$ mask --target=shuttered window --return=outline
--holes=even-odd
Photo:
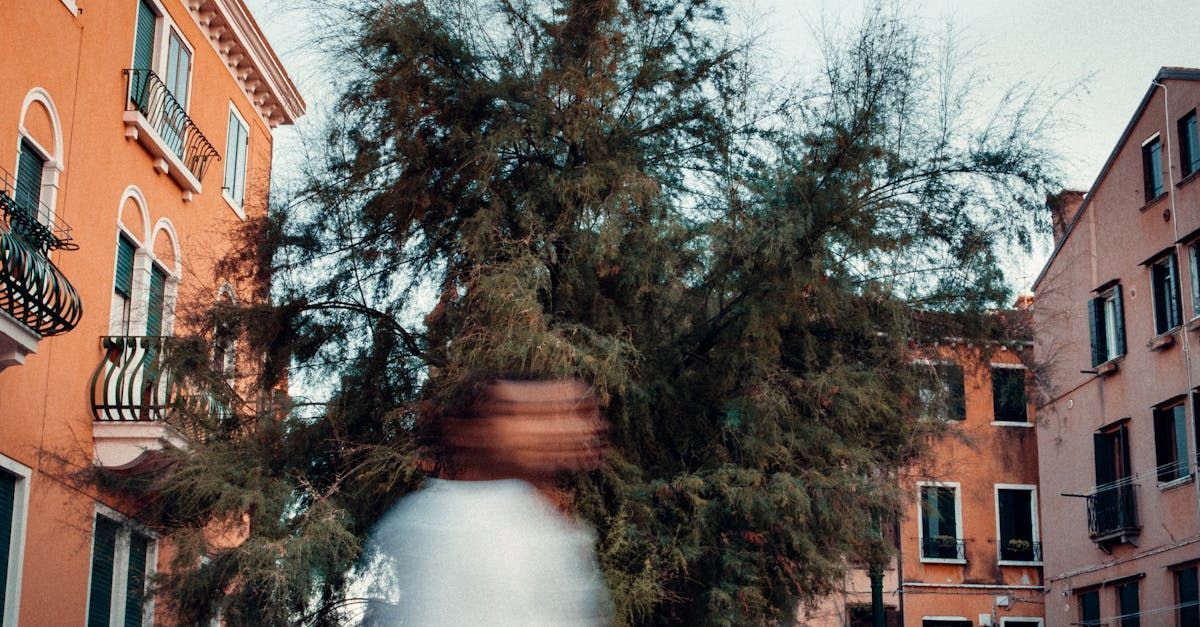
[[[1154,304],[1156,334],[1164,333],[1178,326],[1182,323],[1177,263],[1174,252],[1151,264],[1151,276]]]
[[[1197,126],[1197,110],[1193,110],[1178,121],[1178,135],[1180,143],[1180,152],[1183,177],[1200,170],[1200,137]]]
[[[1159,482],[1169,482],[1190,475],[1186,428],[1186,416],[1185,405],[1182,401],[1174,405],[1156,408],[1153,413],[1155,436],[1157,475]]]
[[[1200,625],[1200,582],[1198,582],[1198,575],[1197,566],[1195,564],[1175,571],[1176,598],[1178,607],[1177,624],[1181,626],[1194,625]]]
[[[1118,624],[1121,627],[1140,627],[1140,605],[1137,580],[1117,585],[1117,594],[1119,602],[1119,606],[1120,618]]]
[[[147,537],[135,531],[130,533],[129,553],[125,600],[124,627],[140,627],[143,623],[144,602],[147,570],[147,555],[150,542]]]
[[[17,205],[31,217],[36,218],[41,200],[42,178],[44,168],[46,161],[36,149],[27,140],[21,140],[20,151],[15,190],[15,198]]]
[[[162,334],[162,329],[165,301],[165,286],[167,275],[160,267],[155,264],[152,266],[148,294],[148,302],[146,332],[146,336],[158,336]]]
[[[10,549],[12,543],[13,523],[15,512],[16,489],[19,478],[11,473],[0,471],[0,616],[8,601],[6,597],[8,582],[9,567],[11,558]]]
[[[157,14],[147,0],[139,0],[135,30],[133,68],[149,70],[153,67],[153,55],[156,30]]]
[[[1100,607],[1099,590],[1092,590],[1084,592],[1078,594],[1081,624],[1085,626],[1096,627],[1102,625],[1100,618]]]
[[[168,39],[167,64],[164,80],[168,89],[178,102],[180,106],[186,108],[188,97],[188,83],[191,66],[191,53],[185,45],[179,35],[172,30]]]
[[[1089,324],[1092,358],[1092,365],[1095,366],[1118,357],[1126,353],[1126,347],[1123,311],[1122,289],[1120,285],[1116,285],[1096,298],[1090,300],[1088,304]]]
[[[111,601],[117,534],[120,527],[117,523],[103,516],[97,516],[93,542],[90,591],[88,614],[88,627],[109,627],[111,618]]]
[[[135,253],[135,245],[123,234],[119,236],[116,264],[114,287],[115,291],[127,298],[132,297],[132,284]]]
[[[1163,181],[1162,146],[1160,138],[1156,137],[1142,146],[1144,177],[1144,197],[1147,202],[1151,201],[1165,193]]]
[[[246,156],[248,144],[248,130],[234,112],[230,110],[227,137],[225,174],[224,181],[224,188],[229,199],[239,208],[243,206],[244,198],[246,167]]]

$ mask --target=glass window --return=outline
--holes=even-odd
[[[1122,290],[1120,285],[1115,285],[1089,301],[1089,326],[1091,338],[1092,365],[1096,366],[1125,354],[1126,350],[1124,327]]]
[[[1182,323],[1182,318],[1179,295],[1179,284],[1176,258],[1174,252],[1151,264],[1151,279],[1154,304],[1156,333],[1160,334],[1169,331]]]
[[[920,505],[922,548],[922,558],[931,559],[964,559],[962,536],[957,513],[957,491],[956,487],[938,486],[921,486],[920,491]]]
[[[1000,559],[1006,561],[1032,562],[1041,560],[1041,554],[1034,517],[1036,506],[1033,488],[997,488],[997,503],[999,527],[998,532]]]
[[[1100,609],[1099,590],[1092,590],[1081,592],[1077,595],[1080,614],[1080,620],[1082,625],[1090,627],[1098,627],[1102,624],[1100,618]]]
[[[1161,196],[1164,192],[1161,142],[1160,138],[1156,137],[1142,146],[1143,157],[1145,200],[1148,202]]]
[[[1200,242],[1194,242],[1188,248],[1190,269],[1192,304],[1193,308],[1192,313],[1193,317],[1200,316]]]
[[[1003,367],[992,367],[991,371],[993,392],[993,407],[995,420],[1005,422],[1028,422],[1027,411],[1025,368]]]
[[[1089,532],[1094,537],[1107,536],[1138,527],[1137,518],[1135,487],[1130,479],[1131,471],[1128,428],[1122,423],[1094,433],[1094,454],[1096,486],[1089,502]]]
[[[965,420],[964,372],[961,366],[951,363],[919,364],[919,375],[922,379],[919,397],[924,417],[946,420]]]
[[[224,184],[224,189],[226,196],[236,207],[241,208],[244,202],[247,151],[248,145],[248,131],[246,127],[234,112],[230,111],[228,124]]]
[[[1118,626],[1123,627],[1140,627],[1140,607],[1138,591],[1138,580],[1118,584],[1117,589],[1119,616]]]
[[[1177,625],[1180,627],[1200,625],[1200,585],[1198,585],[1197,566],[1194,564],[1175,570],[1174,575],[1177,610]]]
[[[1159,482],[1168,482],[1190,475],[1186,427],[1185,404],[1181,401],[1172,405],[1154,409],[1154,422],[1157,466],[1157,474]]]
[[[1183,177],[1200,170],[1200,139],[1197,128],[1197,110],[1193,110],[1178,121],[1178,135],[1180,143],[1180,159]]]
[[[186,109],[188,100],[188,84],[191,66],[191,53],[176,32],[172,30],[169,35],[167,57],[167,64],[165,74],[165,82],[168,89],[178,102],[180,106]]]

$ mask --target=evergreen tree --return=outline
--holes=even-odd
[[[293,207],[251,227],[254,244],[225,268],[272,287],[273,305],[221,312],[266,359],[260,385],[315,380],[334,391],[331,402],[280,408],[259,402],[257,417],[196,426],[213,431],[142,488],[181,548],[162,588],[181,618],[195,621],[220,609],[229,624],[337,624],[351,614],[354,572],[369,565],[361,541],[384,510],[437,468],[438,450],[426,435],[463,385],[486,372],[582,377],[595,386],[611,425],[611,462],[602,470],[563,480],[576,511],[599,530],[598,554],[622,624],[750,624],[789,620],[797,604],[825,593],[848,560],[886,561],[889,549],[875,530],[901,509],[890,477],[918,457],[936,424],[917,420],[910,343],[922,333],[913,315],[932,310],[978,321],[1009,296],[997,261],[1012,244],[1027,244],[1052,174],[1034,101],[1013,91],[992,115],[980,115],[932,45],[888,8],[874,7],[854,34],[828,38],[821,77],[779,99],[764,92],[748,47],[733,41],[718,0],[378,0],[347,7],[346,85],[318,172]],[[215,548],[204,524],[249,514],[249,539],[235,548]]]

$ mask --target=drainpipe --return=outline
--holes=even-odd
[[[1169,113],[1169,92],[1168,87],[1156,80],[1151,83],[1163,90],[1164,114],[1164,128],[1163,132],[1168,163],[1168,179],[1169,211],[1175,238],[1174,251],[1177,260],[1176,269],[1182,265],[1178,260],[1185,258],[1187,249],[1179,240],[1180,236],[1175,196],[1175,187],[1173,179],[1173,153],[1171,139],[1171,117]],[[1190,357],[1190,336],[1185,324],[1180,331],[1187,383],[1187,393],[1184,406],[1190,407],[1190,416],[1196,416],[1196,409],[1193,397],[1194,385]],[[1185,432],[1191,432],[1190,440],[1193,444],[1197,442],[1195,421],[1187,421]],[[1198,520],[1200,520],[1200,482],[1194,482]],[[1191,293],[1191,281],[1184,282],[1178,275],[1175,280],[1179,281],[1181,296],[1185,282],[1188,286],[1189,294],[1194,304],[1196,295]],[[1193,473],[1193,460],[1189,459],[1187,470]],[[1200,451],[1192,451],[1192,459],[1199,459],[1197,455]],[[1197,272],[1197,268],[1193,268],[1189,266],[1192,273]],[[1200,312],[1193,311],[1194,316]]]

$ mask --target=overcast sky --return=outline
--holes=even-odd
[[[949,20],[963,44],[974,52],[970,59],[1000,86],[1022,81],[1039,84],[1048,93],[1069,93],[1059,104],[1058,150],[1065,158],[1066,185],[1087,190],[1160,66],[1200,67],[1200,0],[914,0],[904,3],[921,25],[939,32]],[[314,113],[295,127],[276,129],[276,176],[285,179],[294,167],[302,136],[315,133],[321,110],[329,106],[328,72],[309,42],[315,22],[309,20],[306,0],[246,0]],[[824,0],[729,0],[734,11],[766,16],[763,55],[779,71],[810,66],[817,59],[816,34],[823,23],[853,21],[861,3]],[[1027,287],[1041,267],[1046,251],[1042,249],[1015,270],[1011,278],[1018,289]]]

